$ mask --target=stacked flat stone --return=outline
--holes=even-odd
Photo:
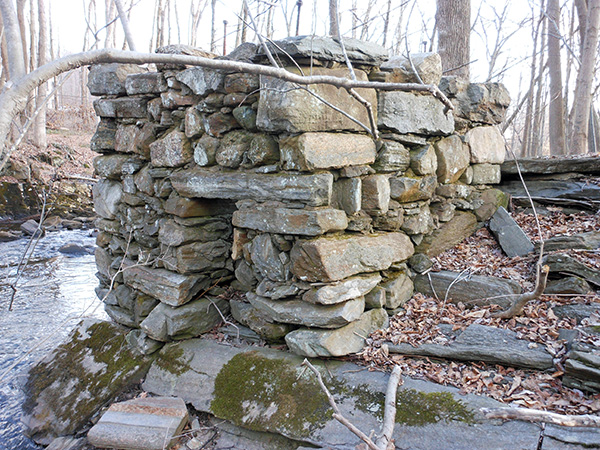
[[[339,356],[360,351],[368,334],[386,325],[389,315],[412,297],[414,274],[407,262],[416,251],[430,255],[441,249],[437,235],[450,242],[492,216],[500,196],[486,185],[498,182],[495,171],[504,158],[504,141],[494,125],[508,105],[469,98],[469,106],[456,107],[461,116],[458,134],[453,116],[438,99],[425,94],[357,89],[373,106],[382,138],[376,143],[362,127],[294,84],[268,77],[193,68],[161,67],[161,71],[122,75],[137,69],[111,65],[93,68],[89,83],[102,98],[94,103],[101,120],[91,147],[103,154],[96,159],[95,168],[101,179],[94,190],[99,229],[97,261],[106,310],[114,320],[135,329],[129,339],[143,352],[150,352],[169,340],[197,337],[217,325],[230,310],[235,319],[271,343],[284,340],[293,352],[308,356]],[[280,42],[284,64],[290,56],[300,62],[289,71],[350,78],[339,45],[328,38],[312,39],[299,37]],[[359,80],[412,81],[402,58],[388,60],[384,48],[351,40],[345,44]],[[368,113],[347,91],[319,84],[309,90],[367,125]],[[440,84],[441,68],[438,55],[418,55],[412,63],[428,83]],[[251,44],[244,44],[228,58],[261,62],[264,58]],[[227,301],[223,293],[228,286],[245,292],[245,299]],[[489,112],[475,116],[480,107]]]

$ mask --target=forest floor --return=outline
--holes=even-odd
[[[392,354],[387,353],[385,343],[408,343],[416,346],[426,343],[443,343],[445,338],[439,329],[438,324],[451,324],[456,331],[474,323],[512,330],[517,333],[517,337],[529,340],[534,345],[544,346],[557,362],[566,354],[566,342],[558,338],[560,329],[573,329],[576,325],[575,319],[560,319],[553,313],[553,307],[563,304],[578,304],[600,303],[600,294],[585,295],[544,295],[528,304],[523,315],[508,320],[491,317],[491,313],[500,307],[477,307],[470,309],[459,303],[455,304],[447,299],[436,299],[417,294],[406,304],[404,312],[391,318],[389,328],[373,333],[359,359],[373,369],[384,369],[394,364],[400,365],[404,375],[457,387],[464,393],[472,393],[489,396],[501,402],[518,406],[570,414],[587,414],[600,412],[600,394],[592,395],[564,386],[561,379],[564,372],[559,362],[553,371],[539,372],[476,362],[462,362]],[[506,278],[519,282],[525,291],[531,291],[535,283],[535,268],[538,258],[537,254],[511,258],[505,256],[491,233],[484,227],[460,244],[434,258],[433,270],[469,271],[474,274]],[[566,215],[557,210],[539,218],[544,240],[553,236],[568,235],[590,231],[600,231],[600,212],[593,215],[582,214]],[[512,215],[534,242],[539,240],[535,218],[532,214],[518,213]],[[570,250],[565,253],[600,271],[600,258],[597,251]],[[600,317],[592,317],[590,325],[600,325]],[[600,338],[596,338],[595,346],[600,347]]]

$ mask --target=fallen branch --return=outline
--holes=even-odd
[[[389,379],[386,395],[382,433],[376,443],[368,436],[360,430],[342,415],[332,395],[324,383],[320,373],[306,358],[301,366],[308,367],[316,376],[321,389],[327,397],[330,404],[334,411],[333,418],[345,426],[365,443],[370,450],[394,450],[395,446],[392,437],[396,414],[396,395],[401,375],[401,370],[400,366],[395,366]]]
[[[493,318],[512,318],[518,315],[522,314],[525,305],[530,301],[539,298],[543,293],[546,287],[549,270],[549,266],[545,265],[540,268],[538,264],[538,267],[535,289],[533,291],[524,293],[517,296],[510,308],[507,310],[491,314]]]
[[[481,412],[489,419],[518,420],[539,423],[549,423],[562,426],[571,427],[577,427],[600,428],[600,416],[592,415],[566,415],[524,408],[481,408]]]

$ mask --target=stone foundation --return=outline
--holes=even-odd
[[[440,85],[456,105],[456,118],[433,96],[406,92],[358,91],[373,104],[382,138],[376,143],[362,128],[301,89],[274,78],[204,69],[162,66],[158,72],[140,72],[140,68],[108,65],[91,68],[90,85],[101,98],[94,103],[101,122],[90,146],[100,153],[94,164],[101,181],[93,188],[99,231],[96,256],[100,286],[97,291],[114,321],[134,329],[132,339],[141,350],[158,348],[160,343],[194,337],[210,330],[229,314],[270,342],[285,340],[292,351],[307,356],[338,356],[360,351],[368,334],[386,325],[387,316],[412,297],[414,274],[408,261],[416,252],[431,255],[452,245],[489,218],[504,198],[488,185],[499,182],[499,166],[504,160],[504,140],[495,126],[503,119],[509,99],[506,90],[498,84],[467,84],[444,78]],[[310,68],[301,37],[285,46],[299,59],[302,72],[349,77],[348,69],[339,63],[341,50],[332,40],[320,39]],[[353,44],[358,79],[397,80],[407,63],[398,57],[381,66],[386,51]],[[369,123],[364,107],[343,90],[323,85],[309,88],[364,123]],[[440,79],[439,57],[421,57],[428,79]],[[232,53],[245,61],[265,59],[248,43],[241,51]],[[244,300],[229,300],[228,288],[246,292]]]

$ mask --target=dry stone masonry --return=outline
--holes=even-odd
[[[504,141],[496,125],[503,119],[510,97],[500,84],[469,84],[442,76],[438,55],[425,54],[412,57],[422,79],[440,85],[456,106],[454,114],[437,99],[427,94],[359,89],[359,93],[373,105],[382,139],[374,141],[362,128],[302,88],[274,78],[189,67],[162,65],[154,72],[132,66],[104,65],[90,69],[90,91],[101,97],[94,103],[100,122],[91,145],[99,154],[94,163],[100,180],[93,189],[99,233],[96,255],[100,285],[97,292],[113,320],[132,329],[127,340],[142,353],[150,353],[169,341],[191,338],[209,331],[229,314],[269,342],[285,342],[294,353],[310,356],[338,356],[360,351],[369,332],[387,325],[388,316],[412,297],[414,277],[426,258],[449,247],[489,219],[506,198],[488,185],[500,182],[500,165],[504,159]],[[350,77],[339,45],[331,39],[299,37],[280,42],[282,63],[297,73]],[[345,45],[359,80],[415,82],[413,72],[404,58],[388,59],[383,47],[351,40]],[[344,90],[323,84],[308,89],[365,124],[369,122],[365,108]],[[225,58],[265,64],[265,54],[248,42]],[[231,295],[230,287],[246,295]]]

